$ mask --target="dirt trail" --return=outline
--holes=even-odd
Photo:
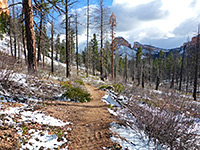
[[[92,98],[91,102],[85,103],[78,103],[60,102],[55,105],[48,105],[48,107],[46,111],[53,116],[58,118],[62,120],[70,121],[74,124],[70,125],[71,130],[68,134],[68,138],[70,142],[71,143],[67,146],[69,150],[102,150],[104,146],[105,147],[108,147],[113,146],[114,142],[113,144],[110,139],[111,133],[109,129],[110,125],[113,121],[117,121],[118,120],[107,111],[108,106],[100,100],[105,94],[105,92],[101,91],[100,90],[89,85],[86,85],[87,91],[91,94]]]

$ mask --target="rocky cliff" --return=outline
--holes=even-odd
[[[7,12],[5,13],[9,14],[8,4],[8,0],[0,0],[0,14],[3,12]]]
[[[131,44],[126,40],[122,37],[116,37],[114,40],[113,45],[114,43],[114,47],[118,48],[119,46],[123,46],[122,45],[127,47],[131,49]]]

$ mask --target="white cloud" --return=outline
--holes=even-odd
[[[192,37],[197,30],[197,26],[200,22],[200,0],[113,0],[113,4],[110,7],[116,16],[117,20],[116,36],[121,36],[128,40],[132,44],[137,41],[145,44],[149,44],[157,46],[163,48],[172,48],[180,46],[186,41],[188,36]],[[86,7],[77,9],[79,16],[79,47],[82,51],[86,45]],[[98,31],[91,26],[90,31],[90,39],[95,32],[98,36]],[[91,4],[91,8],[96,8],[97,6]],[[91,24],[95,24],[94,23],[91,18]],[[75,13],[75,9],[70,12]],[[91,9],[91,14],[95,13]],[[110,35],[107,36],[110,37]]]
[[[118,36],[122,35],[126,35],[128,41],[131,43],[136,42],[134,41],[144,42],[147,44],[152,44],[147,42],[153,42],[156,46],[160,46],[166,48],[170,48],[179,46],[185,41],[187,36],[193,36],[198,24],[200,21],[200,6],[200,1],[198,0],[122,0],[113,0],[112,9],[116,15],[118,24],[117,31]]]

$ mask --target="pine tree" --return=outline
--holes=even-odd
[[[28,71],[31,75],[33,73],[34,75],[37,71],[37,67],[36,52],[35,38],[34,25],[33,15],[32,0],[24,0],[23,3],[23,8],[25,11],[25,19],[26,35],[27,42],[28,58]]]
[[[141,67],[142,63],[142,58],[143,52],[142,54],[142,49],[143,48],[139,47],[136,54],[136,63],[137,73],[138,87],[140,85],[141,75],[141,70],[142,68],[141,69],[142,65]]]
[[[98,63],[99,58],[98,49],[98,43],[96,38],[96,34],[93,34],[93,39],[91,41],[92,55],[91,53],[92,57],[91,60],[92,58],[92,68],[93,72],[92,70],[94,76],[95,74],[95,70],[97,70],[99,62]]]
[[[55,42],[55,46],[56,54],[55,59],[58,60],[58,54],[60,54],[61,45],[60,40],[60,34],[58,34],[56,39]]]

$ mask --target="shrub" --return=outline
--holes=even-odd
[[[24,126],[22,130],[22,134],[26,134],[28,129],[27,126]]]
[[[91,100],[90,95],[88,92],[80,87],[74,87],[69,80],[68,82],[66,82],[62,83],[62,84],[66,89],[65,93],[62,96],[62,98],[70,99],[71,101],[80,102],[89,102]]]
[[[104,89],[108,89],[109,90],[114,88],[110,85],[106,84],[103,85],[100,85],[99,89],[104,90]]]
[[[122,84],[118,83],[117,83],[113,85],[115,92],[121,93],[124,87]]]
[[[78,83],[80,85],[84,85],[84,83],[80,78],[79,80],[75,80],[74,83]]]

